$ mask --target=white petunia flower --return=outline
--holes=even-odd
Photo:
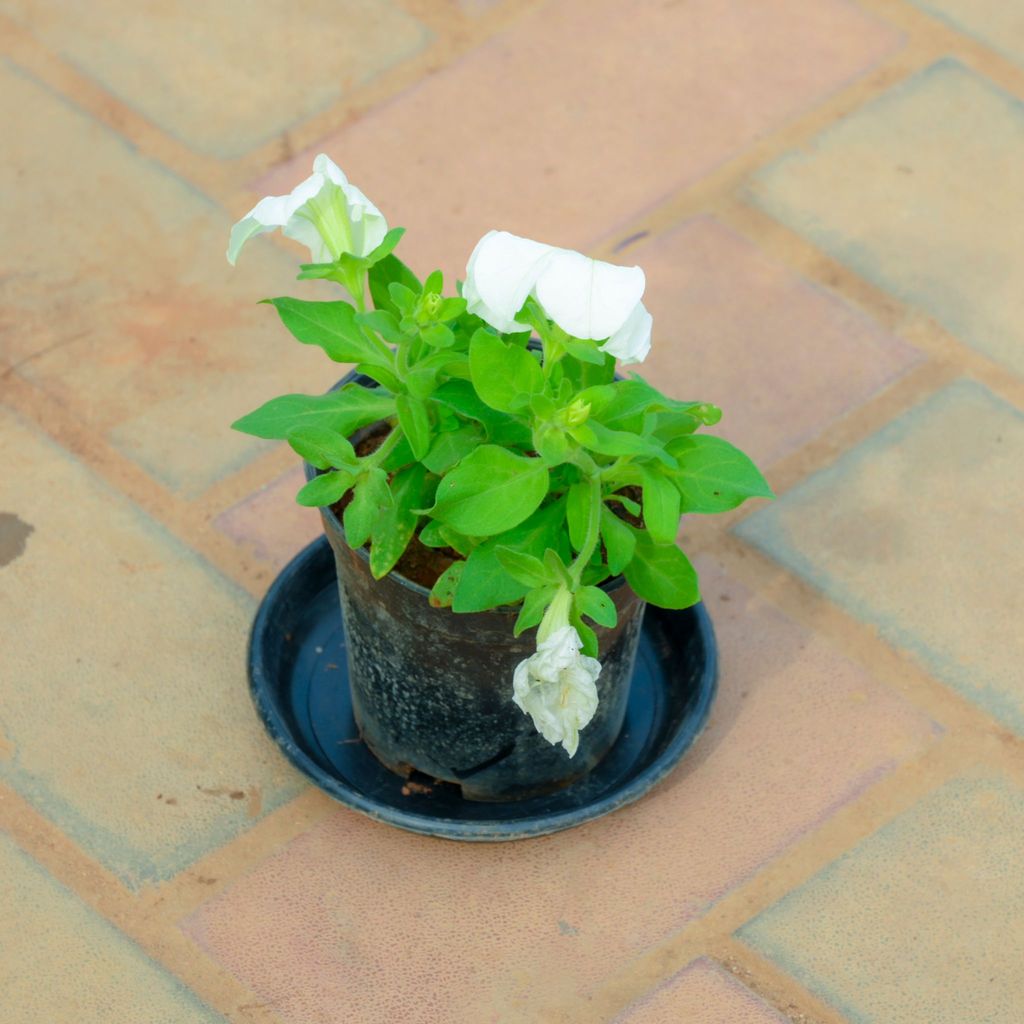
[[[582,643],[575,629],[570,624],[557,629],[538,644],[537,652],[516,666],[513,679],[514,700],[523,712],[530,715],[536,728],[550,744],[561,743],[571,758],[578,748],[579,732],[592,720],[598,705],[596,682],[601,670],[600,662],[579,653]]]
[[[314,159],[312,175],[296,187],[289,195],[265,197],[232,228],[227,253],[227,260],[233,265],[243,246],[251,237],[280,227],[286,235],[309,247],[313,263],[336,261],[344,252],[364,257],[381,243],[388,229],[385,218],[371,201],[356,187],[350,184],[341,169],[326,155],[320,154]]]
[[[574,251],[550,246],[501,231],[490,231],[478,243],[469,259],[463,294],[470,310],[500,332],[525,330],[529,327],[514,320],[528,297],[534,296],[548,317],[572,337],[606,342],[601,349],[626,362],[641,362],[650,348],[651,317],[640,302],[645,288],[645,273],[638,267],[623,267],[592,259]]]
[[[514,320],[533,289],[538,276],[552,256],[559,251],[550,246],[501,231],[491,230],[480,240],[469,258],[463,296],[467,301],[468,311],[476,315],[502,333],[529,330],[529,326],[518,323]]]
[[[600,347],[601,351],[611,354],[622,363],[640,363],[645,359],[651,348],[651,333],[653,318],[641,301],[620,328]]]

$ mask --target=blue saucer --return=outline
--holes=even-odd
[[[635,801],[663,779],[703,730],[717,689],[717,647],[710,619],[702,604],[680,612],[647,608],[622,734],[608,755],[587,777],[556,793],[515,802],[477,802],[464,799],[458,786],[424,777],[400,778],[381,765],[360,739],[353,716],[347,676],[345,642],[333,557],[326,539],[321,537],[296,556],[275,580],[258,610],[249,643],[250,692],[265,728],[293,765],[333,798],[371,817],[416,833],[466,841],[506,841],[552,833],[589,821]]]

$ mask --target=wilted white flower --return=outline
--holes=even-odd
[[[320,154],[314,159],[312,175],[296,187],[289,195],[265,197],[232,228],[227,253],[228,262],[234,264],[243,245],[251,238],[259,234],[281,228],[286,236],[299,241],[310,249],[312,262],[327,262],[335,260],[345,252],[364,257],[381,243],[388,229],[385,218],[371,201],[356,187],[350,184],[341,169],[326,155]]]
[[[529,295],[533,295],[551,320],[573,337],[606,342],[600,348],[624,362],[641,362],[650,348],[651,317],[641,303],[646,278],[640,267],[623,267],[592,259],[577,252],[547,245],[500,231],[489,231],[478,243],[469,259],[463,294],[470,310],[499,331],[527,330],[528,326],[514,320]]]
[[[569,624],[557,629],[539,643],[535,654],[519,663],[515,670],[513,680],[514,701],[523,712],[530,715],[536,728],[550,744],[561,743],[571,758],[578,748],[579,732],[592,720],[598,705],[596,682],[601,670],[600,662],[579,653],[582,643],[575,629]]]

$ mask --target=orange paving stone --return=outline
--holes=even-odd
[[[976,38],[1019,63],[1024,65],[1024,18],[1018,5],[1000,0],[912,0],[915,4],[923,10]]]
[[[1020,667],[1020,625],[1024,618],[1024,554],[1011,540],[1019,530],[1024,499],[1024,415],[973,381],[959,381],[939,392],[788,493],[776,503],[757,512],[739,527],[738,533],[817,586],[854,615],[874,624],[889,641],[912,652],[935,676],[952,685],[1019,734],[1024,735],[1024,687]]]
[[[252,8],[245,0],[223,0],[204,9],[200,25],[194,9],[152,2],[140,4],[131,0],[92,0],[86,5],[69,4],[58,11],[32,0],[2,0],[0,11],[17,21],[57,53],[91,76],[127,105],[136,109],[169,133],[199,151],[221,157],[237,157],[326,108],[383,71],[418,51],[430,39],[427,29],[390,0],[304,0],[300,17],[289,0],[262,0],[255,25]]]
[[[266,242],[249,247],[234,270],[224,259],[230,220],[184,182],[137,153],[105,129],[22,74],[0,65],[0,110],[22,127],[0,163],[4,238],[9,238],[9,270],[0,283],[4,351],[19,373],[77,415],[92,430],[107,438],[167,487],[191,496],[268,448],[266,444],[225,429],[225,424],[282,391],[324,390],[335,378],[322,352],[294,343],[270,308],[256,304],[262,297],[295,290],[296,264]],[[55,260],[54,239],[44,232],[23,230],[24,222],[51,222],[61,234],[60,258]],[[54,135],[61,138],[61,161],[48,159]],[[69,176],[69,165],[87,172]]]
[[[518,1021],[534,1020],[548,1000],[591,992],[612,969],[671,935],[840,806],[930,743],[936,734],[928,720],[815,637],[775,612],[709,566],[704,584],[718,624],[723,656],[722,690],[707,732],[682,768],[642,803],[575,831],[508,845],[457,844],[402,834],[343,810],[284,848],[195,915],[185,926],[199,944],[263,998],[274,1002],[287,1021],[346,1022],[357,1009],[366,1022],[443,1020],[471,1024],[493,1019],[502,1006]],[[402,970],[388,969],[397,954]],[[472,963],[472,984],[462,983]]]
[[[331,154],[392,221],[410,229],[401,250],[423,275],[438,265],[448,274],[463,276],[466,259],[480,236],[493,226],[560,245],[585,247],[681,186],[693,181],[767,132],[853,79],[899,45],[898,33],[844,0],[827,0],[811,5],[792,0],[697,0],[672,5],[656,0],[566,0],[538,6],[488,43],[313,147]],[[286,192],[309,172],[310,152],[255,183],[257,193]]]
[[[765,257],[754,245],[707,216],[686,223],[652,241],[633,246],[623,257],[644,266],[648,283],[645,301],[656,321],[651,357],[636,371],[676,396],[714,402],[725,410],[719,432],[764,465],[793,450],[918,360],[919,354],[846,303]]]
[[[299,506],[295,501],[295,495],[305,481],[302,467],[298,466],[268,484],[252,495],[221,513],[214,521],[215,527],[238,542],[259,558],[277,569],[284,565],[307,544],[323,532],[318,510]]]
[[[1019,372],[1024,372],[1024,306],[1017,283],[1024,274],[1024,252],[1020,244],[1020,224],[1024,222],[1024,200],[1014,171],[1024,163],[1024,102],[955,60],[945,58],[828,128],[801,151],[790,153],[758,174],[749,191],[753,201],[882,289],[929,313],[962,341]]]
[[[786,1024],[786,1018],[749,991],[712,961],[702,958],[685,968],[616,1018],[614,1024],[739,1024]]]
[[[168,877],[244,830],[303,786],[262,732],[246,694],[244,653],[247,627],[254,610],[252,600],[50,441],[0,409],[0,508],[21,524],[14,552],[9,546],[10,519],[4,526],[0,613],[4,636],[0,659],[0,777],[133,889]],[[39,594],[49,594],[62,614],[46,615]],[[53,481],[60,481],[61,499],[53,501]]]
[[[113,925],[86,906],[23,853],[0,831],[0,977],[0,1019],[6,1024],[36,1024],[72,1020],[86,1024],[134,1022],[209,1024],[225,1020],[205,1006],[179,981],[151,961]]]
[[[1024,828],[1024,792],[1006,779],[975,774],[953,780],[861,843],[742,929],[740,934],[839,1009],[849,1021],[894,1024],[966,1024],[1016,1024],[1021,1019],[1019,926],[1024,906],[1024,877],[1020,870],[1020,837]]]

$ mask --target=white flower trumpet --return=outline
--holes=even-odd
[[[285,236],[295,239],[309,248],[313,262],[335,261],[346,252],[362,258],[380,244],[388,230],[386,220],[377,208],[358,188],[351,184],[338,166],[323,153],[314,159],[312,175],[296,187],[289,195],[265,197],[232,228],[227,251],[227,260],[233,265],[241,249],[249,239],[259,234],[281,228]]]

